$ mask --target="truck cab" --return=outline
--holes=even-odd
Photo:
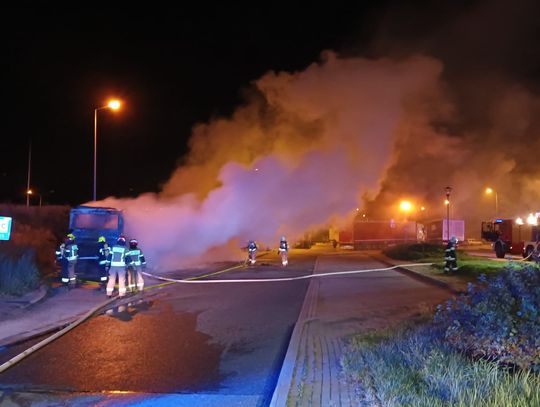
[[[522,225],[517,225],[513,219],[496,219],[493,221],[482,222],[481,229],[481,238],[487,241],[491,242],[497,258],[504,258],[507,253],[514,254],[523,254],[524,250],[524,243],[522,239],[522,231],[524,237],[527,231],[522,229]]]
[[[523,257],[529,260],[533,260],[532,256],[533,258],[534,256],[536,261],[537,257],[540,252],[540,226],[533,226],[530,240],[524,242],[523,253]],[[534,251],[536,253],[533,257],[532,255]]]
[[[76,267],[76,273],[85,278],[99,281],[98,252],[98,238],[103,235],[110,247],[124,231],[124,221],[122,211],[114,208],[104,207],[80,206],[72,208],[70,212],[69,227],[75,236],[75,241],[78,247],[79,256]]]

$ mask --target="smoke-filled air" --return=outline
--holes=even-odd
[[[321,61],[298,73],[270,72],[254,82],[251,97],[228,118],[220,118],[195,127],[190,142],[191,151],[184,164],[174,172],[160,194],[146,194],[135,199],[108,199],[96,204],[122,208],[125,213],[128,234],[139,238],[149,258],[159,258],[162,267],[171,267],[210,255],[214,259],[239,259],[239,249],[252,239],[264,246],[275,246],[282,234],[292,242],[303,235],[306,230],[342,221],[355,212],[363,194],[376,195],[385,172],[391,163],[396,139],[414,129],[420,132],[429,132],[429,113],[433,110],[432,101],[439,97],[439,78],[442,68],[440,62],[427,57],[416,56],[399,61],[387,59],[342,58],[331,52],[325,52]]]
[[[480,221],[495,216],[514,216],[531,211],[540,211],[537,160],[540,101],[524,82],[511,78],[509,65],[497,71],[489,68],[490,52],[480,38],[468,36],[467,27],[478,27],[475,22],[498,18],[508,11],[486,15],[486,3],[439,30],[440,36],[422,47],[403,47],[395,53],[396,40],[387,48],[383,39],[378,42],[379,52],[372,52],[369,57],[342,55],[332,51],[323,52],[319,61],[298,72],[269,72],[253,82],[245,101],[230,117],[217,118],[193,128],[189,152],[158,194],[146,194],[134,199],[108,199],[97,204],[118,207],[124,210],[129,235],[138,237],[149,258],[159,259],[161,267],[169,268],[203,259],[240,259],[239,249],[252,239],[264,246],[275,247],[282,234],[293,242],[310,229],[349,223],[358,208],[372,219],[398,218],[397,204],[403,197],[425,207],[424,217],[435,219],[445,217],[444,188],[452,185],[452,217],[466,220],[466,236],[477,237]],[[450,38],[460,41],[466,54],[473,56],[475,47],[484,50],[469,68],[446,48],[438,46]],[[499,213],[494,213],[493,198],[484,195],[486,185],[498,191]]]

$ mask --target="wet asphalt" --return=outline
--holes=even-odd
[[[198,394],[249,397],[249,405],[267,405],[274,389],[291,333],[301,308],[309,280],[291,282],[227,284],[174,284],[137,296],[96,316],[0,375],[0,400],[17,399],[14,395],[30,393],[34,401],[61,405],[68,404],[86,404],[80,400],[83,394]],[[256,266],[234,270],[205,279],[272,278],[311,274],[317,256],[307,253],[292,257],[289,267],[283,268],[274,254],[261,258]],[[168,273],[168,277],[181,279],[210,273],[228,265],[224,264],[189,270],[180,270]],[[0,350],[0,364],[31,346],[31,341]]]

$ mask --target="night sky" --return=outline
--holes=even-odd
[[[483,69],[486,64],[499,65],[507,60],[516,61],[515,55],[500,55],[491,61],[491,50],[506,38],[496,32],[480,36],[484,43],[472,37],[452,34],[437,38],[446,23],[480,2],[468,1],[431,2],[382,0],[305,6],[273,3],[245,6],[200,4],[173,8],[114,9],[96,4],[90,9],[3,9],[1,15],[2,51],[2,159],[0,163],[0,202],[25,203],[29,143],[32,139],[32,169],[31,186],[48,204],[77,204],[91,200],[93,180],[93,113],[95,108],[105,105],[109,97],[118,97],[125,103],[119,112],[101,110],[98,116],[98,198],[135,196],[146,191],[158,191],[188,151],[188,141],[193,125],[227,115],[244,102],[250,83],[269,71],[300,71],[318,60],[323,50],[331,49],[343,55],[406,54],[414,50],[427,51],[448,63],[447,76],[460,70],[466,60],[467,69]],[[527,34],[531,45],[520,61],[503,69],[517,70],[522,77],[538,79],[539,58],[535,37]],[[446,55],[437,55],[439,43],[455,39],[457,43],[444,46]],[[502,44],[512,53],[517,48]],[[461,48],[466,42],[477,46]]]
[[[97,6],[92,10],[2,10],[3,58],[2,92],[4,103],[2,114],[3,151],[0,166],[0,202],[25,203],[29,143],[32,139],[31,188],[42,194],[43,202],[54,204],[75,204],[91,200],[93,177],[93,109],[105,105],[110,95],[124,100],[121,111],[100,110],[98,114],[98,199],[111,195],[122,197],[158,190],[188,150],[187,142],[193,125],[221,115],[227,115],[243,101],[243,93],[250,83],[269,70],[300,70],[316,60],[323,49],[343,49],[366,41],[372,28],[368,20],[383,11],[382,6],[360,5],[352,7],[295,7],[279,8],[268,3],[259,7],[204,6],[197,10],[179,9],[160,9],[120,11]]]

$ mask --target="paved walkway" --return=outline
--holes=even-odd
[[[59,326],[67,324],[84,314],[94,307],[106,300],[105,292],[100,292],[97,284],[85,284],[77,288],[68,291],[65,287],[55,284],[44,296],[40,289],[18,300],[8,299],[0,299],[0,323],[2,328],[0,332],[0,346],[16,343],[31,337],[57,329]],[[14,306],[14,301],[18,301],[17,306]]]
[[[452,295],[447,289],[427,284],[423,281],[417,281],[395,271],[379,271],[370,273],[346,276],[312,279],[304,303],[299,319],[294,329],[278,382],[270,406],[361,406],[372,405],[358,391],[349,384],[341,369],[340,359],[346,350],[347,339],[354,334],[389,326],[417,315],[424,308],[438,303]],[[319,257],[314,273],[357,269],[384,268],[384,264],[364,254],[352,253]],[[339,262],[335,261],[337,256],[341,257]]]

